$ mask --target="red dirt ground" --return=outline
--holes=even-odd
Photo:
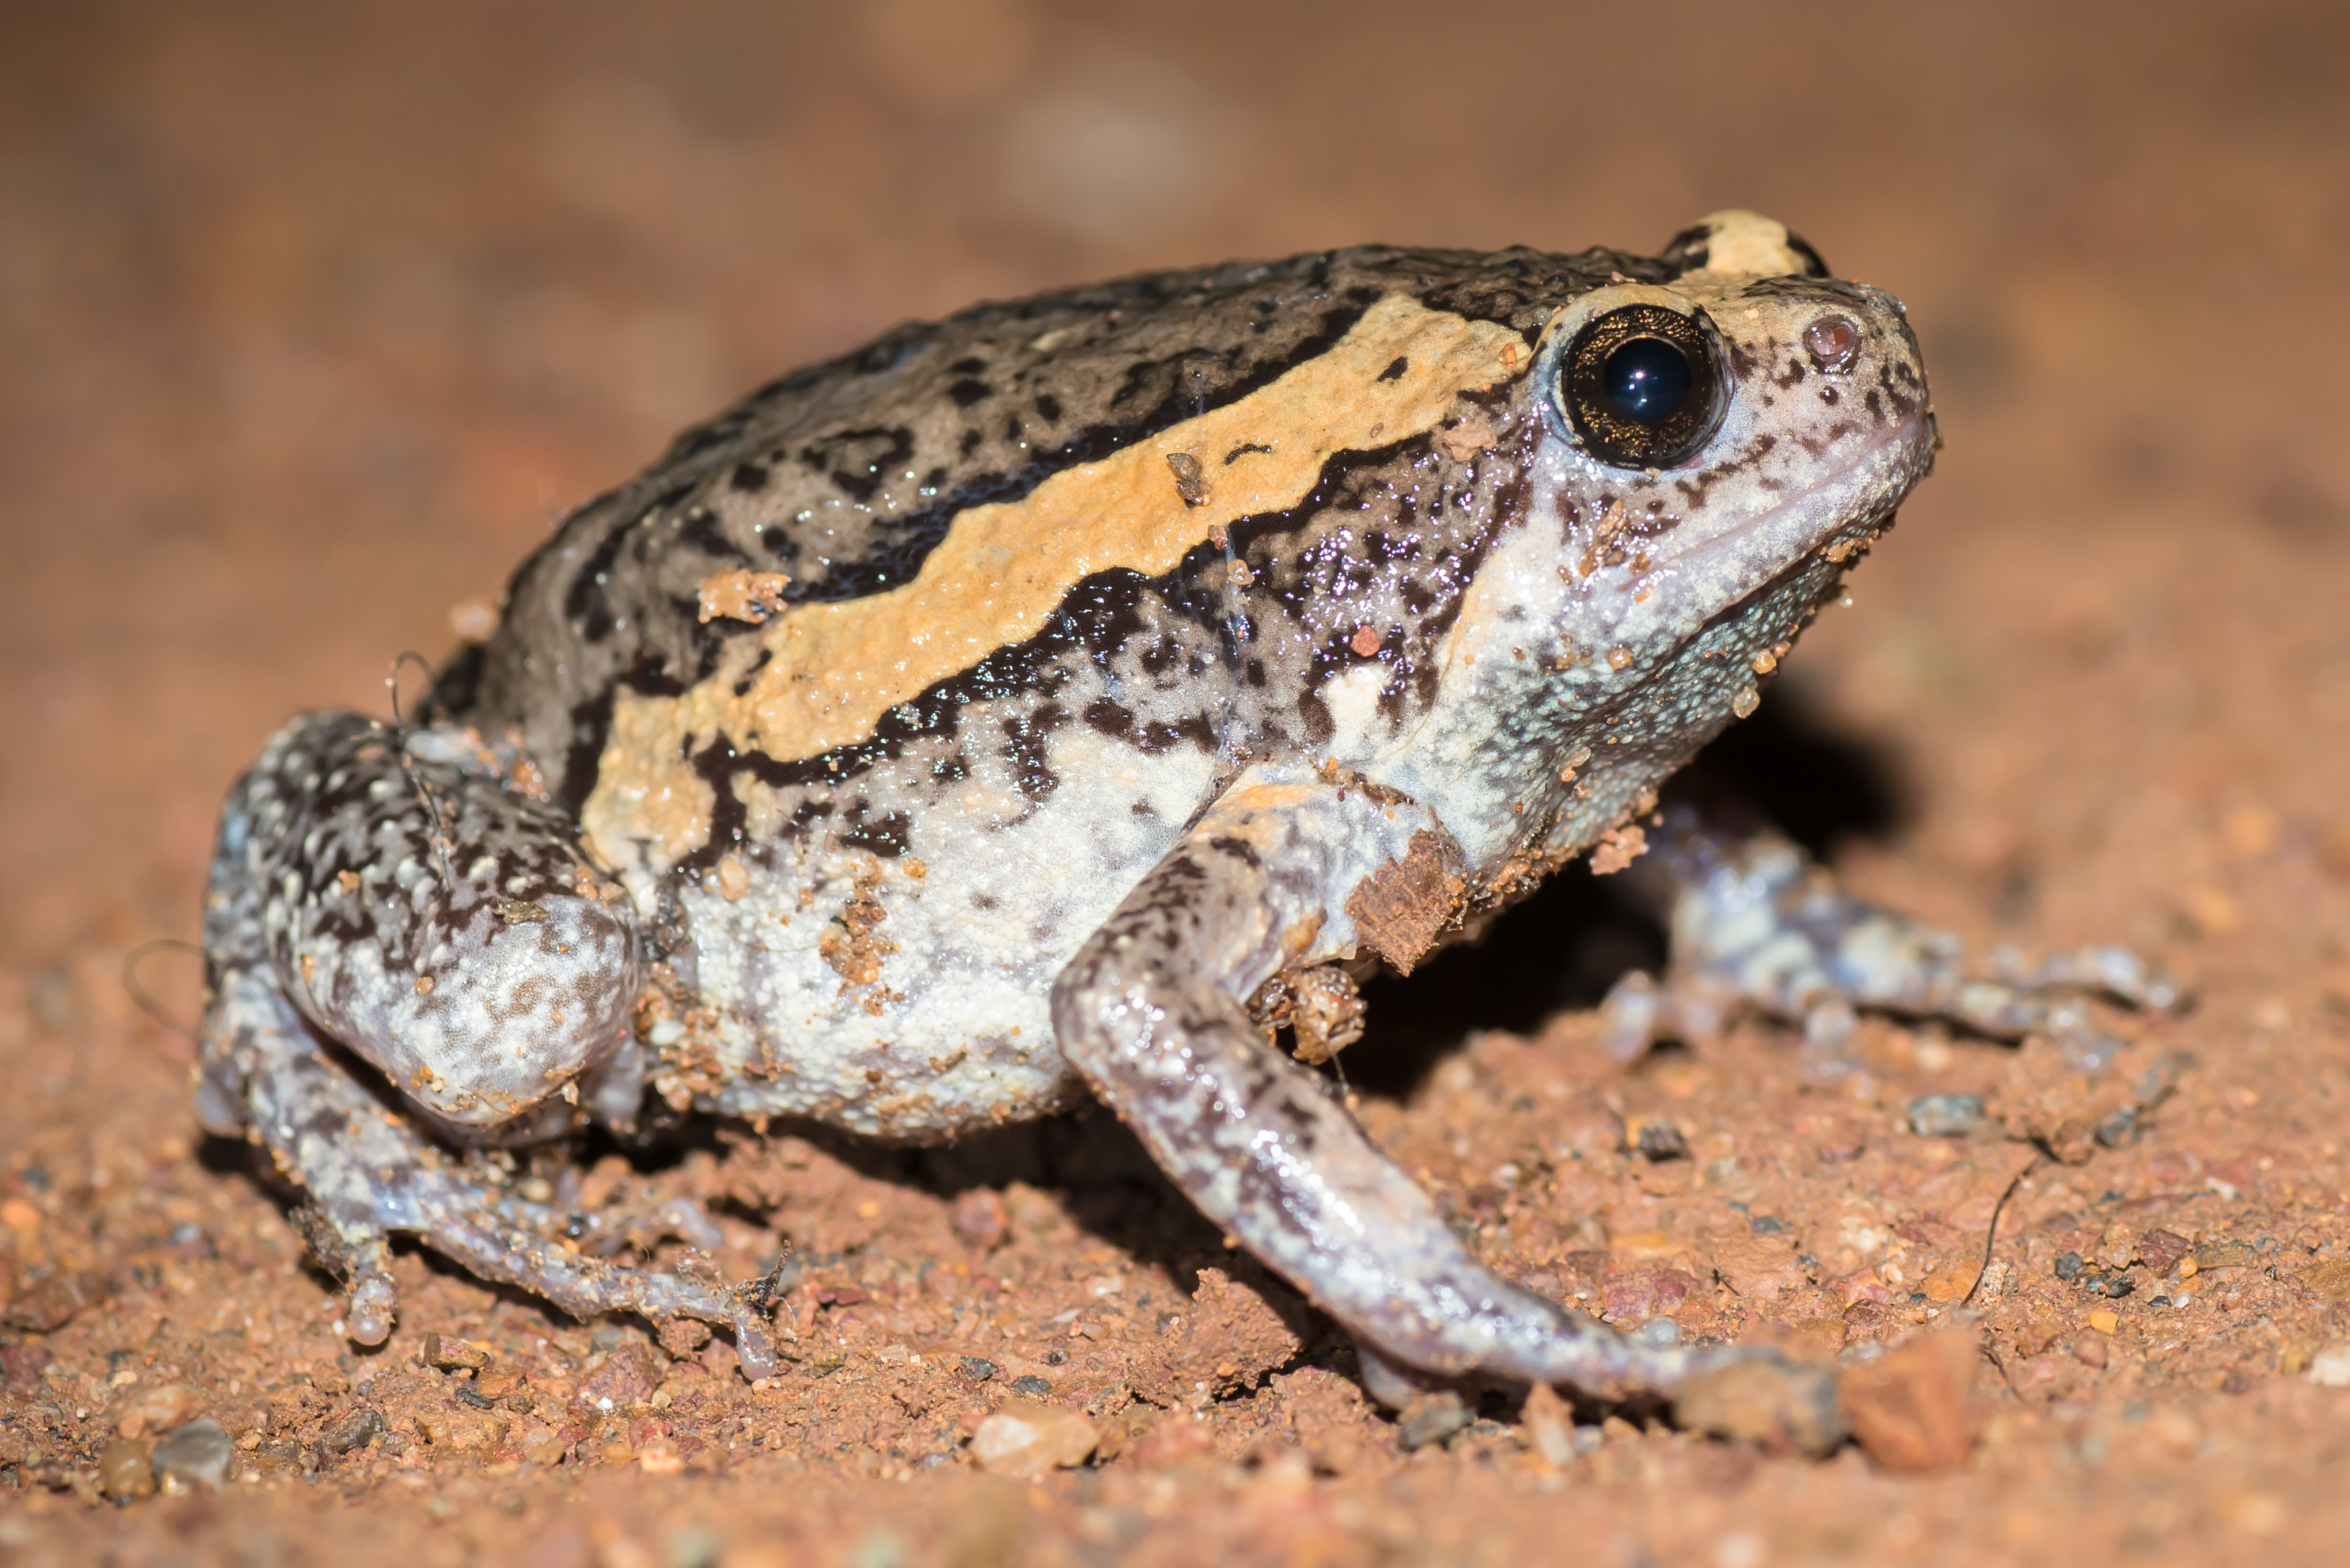
[[[45,1563],[982,1564],[1002,1563],[2024,1563],[2336,1561],[2350,1524],[2350,481],[2342,463],[2350,210],[2350,41],[2339,6],[2048,7],[1089,5],[896,0],[855,5],[516,4],[16,7],[0,35],[0,1559]],[[1587,999],[1638,948],[1573,880],[1470,952],[1373,990],[1374,1032],[1348,1053],[1367,1122],[1499,1267],[1632,1324],[1664,1312],[1689,1334],[1777,1338],[1848,1364],[1855,1401],[1942,1389],[1904,1474],[1898,1432],[1823,1460],[1775,1456],[1604,1412],[1497,1400],[1448,1443],[1420,1444],[1364,1407],[1343,1342],[1170,1196],[1107,1117],[1076,1118],[924,1157],[721,1130],[661,1161],[598,1163],[581,1202],[719,1197],[733,1270],[796,1247],[792,1369],[754,1391],[718,1348],[558,1318],[410,1252],[399,1334],[362,1356],[332,1332],[339,1303],[238,1146],[203,1140],[190,1119],[185,1045],[135,1008],[116,977],[137,943],[191,935],[215,803],[269,729],[299,706],[381,707],[392,654],[440,650],[563,506],[619,479],[733,391],[908,317],[1129,268],[1355,242],[1647,245],[1724,204],[1766,209],[1913,306],[1950,441],[1939,468],[1730,749],[1856,887],[1992,944],[2125,940],[2194,977],[2192,1012],[2142,1022],[2125,1066],[2092,1080],[2016,1049],[1874,1023],[1847,1090],[1806,1090],[1777,1028],[1620,1070],[1596,1052]],[[213,1418],[235,1456],[222,1489],[129,1496],[159,1432]],[[1962,1137],[1914,1136],[1906,1107],[1925,1093],[1982,1093],[1991,1119]],[[1006,1412],[1089,1461],[1030,1476],[993,1453]],[[192,966],[164,951],[139,971],[168,1010],[192,1012]],[[1999,1195],[2024,1170],[1973,1309],[1960,1310]],[[1690,1158],[1626,1154],[1627,1131],[1665,1118]],[[2135,1095],[2155,1104],[2104,1144],[2090,1130]]]

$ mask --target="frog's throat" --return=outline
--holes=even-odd
[[[799,604],[735,646],[738,658],[679,697],[618,691],[596,784],[580,815],[587,839],[608,865],[663,870],[707,843],[715,792],[689,758],[714,742],[793,763],[869,739],[889,709],[1036,634],[1079,580],[1120,567],[1155,577],[1171,571],[1189,551],[1243,517],[1296,507],[1336,454],[1394,443],[1436,428],[1463,393],[1482,391],[1524,373],[1532,359],[1525,340],[1507,326],[1430,309],[1400,294],[1379,299],[1334,347],[1240,400],[1161,431],[1107,458],[1055,472],[1021,499],[962,511],[910,581],[890,591],[844,601]],[[747,682],[743,673],[761,651],[768,660]]]

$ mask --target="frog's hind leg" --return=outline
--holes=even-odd
[[[1055,984],[1052,1016],[1060,1050],[1192,1201],[1349,1330],[1384,1372],[1404,1367],[1442,1377],[1479,1372],[1525,1382],[1567,1383],[1599,1395],[1673,1390],[1705,1371],[1756,1358],[1751,1351],[1637,1341],[1495,1275],[1469,1253],[1420,1189],[1375,1147],[1319,1077],[1282,1054],[1252,1021],[1243,1001],[1276,973],[1328,961],[1361,940],[1348,901],[1365,888],[1405,906],[1415,869],[1439,866],[1447,837],[1430,815],[1410,802],[1260,774],[1243,777],[1086,942]],[[1807,1408],[1834,1409],[1825,1370],[1785,1368]],[[1419,887],[1430,934],[1450,911],[1440,886]]]
[[[684,1316],[732,1328],[745,1372],[757,1378],[776,1369],[761,1282],[729,1289],[712,1276],[634,1270],[575,1253],[560,1242],[565,1216],[506,1190],[494,1169],[423,1137],[415,1119],[373,1094],[359,1075],[367,1070],[323,1044],[264,974],[239,968],[220,973],[209,1018],[202,1109],[217,1132],[241,1127],[307,1195],[302,1226],[316,1255],[350,1291],[346,1330],[359,1344],[381,1344],[390,1333],[398,1304],[387,1267],[390,1235],[410,1233],[481,1278],[518,1285],[581,1318],[626,1310],[656,1321]]]
[[[1850,1069],[1848,1048],[1857,1010],[1877,1010],[1919,1019],[1939,1018],[1997,1039],[2044,1033],[2082,1068],[2103,1066],[2121,1044],[2098,1026],[2086,1002],[2094,994],[2147,1010],[2170,1011],[2183,1000],[2178,983],[2123,948],[2090,946],[2029,966],[2005,950],[1972,964],[1960,937],[1846,894],[1799,847],[1776,833],[1713,822],[1690,806],[1670,807],[1649,848],[1620,878],[1627,890],[1669,927],[1671,959],[1663,982],[1638,971],[1619,981],[1605,1004],[1603,1042],[1612,1054],[1628,1062],[1658,1037],[1704,1038],[1717,1033],[1731,1010],[1746,1006],[1802,1025],[1806,1072],[1829,1078]]]
[[[581,1316],[618,1310],[728,1324],[754,1376],[774,1365],[757,1284],[731,1292],[702,1277],[634,1271],[574,1253],[559,1240],[564,1218],[510,1191],[486,1160],[457,1147],[530,1142],[575,1131],[591,1116],[625,1126],[641,1094],[641,1068],[629,1019],[640,972],[629,908],[581,856],[561,815],[505,787],[479,742],[460,732],[397,732],[349,713],[317,713],[284,726],[225,804],[205,909],[208,1002],[200,1040],[199,1115],[213,1131],[241,1132],[265,1147],[314,1208],[307,1229],[322,1258],[352,1289],[347,1327],[362,1343],[380,1343],[390,1330],[395,1295],[384,1265],[387,1236],[405,1231],[484,1278],[517,1284]]]

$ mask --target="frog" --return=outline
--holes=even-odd
[[[1721,829],[1659,792],[1758,691],[1933,465],[1938,426],[1917,337],[1892,294],[1837,276],[1782,222],[1734,209],[1691,224],[1656,254],[1362,247],[1138,275],[915,322],[761,388],[681,435],[644,473],[569,513],[510,579],[493,630],[444,662],[413,714],[307,713],[274,734],[224,803],[207,887],[197,1116],[260,1147],[292,1188],[310,1248],[348,1292],[341,1331],[380,1345],[399,1314],[388,1247],[398,1235],[568,1312],[715,1324],[754,1378],[776,1373],[775,1279],[722,1281],[709,1217],[681,1202],[650,1223],[690,1245],[672,1269],[615,1262],[518,1170],[514,1153],[695,1115],[919,1145],[1093,1104],[1109,1108],[1199,1212],[1347,1331],[1382,1400],[1463,1377],[1665,1396],[1757,1351],[1623,1333],[1495,1274],[1365,1131],[1321,1064],[1361,1033],[1360,981],[1470,938],[1571,860],[1638,875],[1675,940],[1667,977],[1628,976],[1608,1001],[1603,1038],[1622,1057],[1746,1005],[1801,1023],[1811,1069],[1835,1073],[1856,1008],[1944,1016],[2002,1035],[2064,1026],[2095,1049],[2081,995],[2159,1002],[2156,980],[2118,949],[1975,979],[1956,940],[1852,897],[1768,828]]]

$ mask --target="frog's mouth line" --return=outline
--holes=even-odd
[[[1636,618],[1655,628],[1673,602],[1731,606],[1783,575],[1844,532],[1872,529],[1892,512],[1926,472],[1932,454],[1934,421],[1930,410],[1886,428],[1834,473],[1657,566],[1626,586],[1633,594],[1649,588],[1648,599],[1625,617],[1620,630],[1629,630]]]

